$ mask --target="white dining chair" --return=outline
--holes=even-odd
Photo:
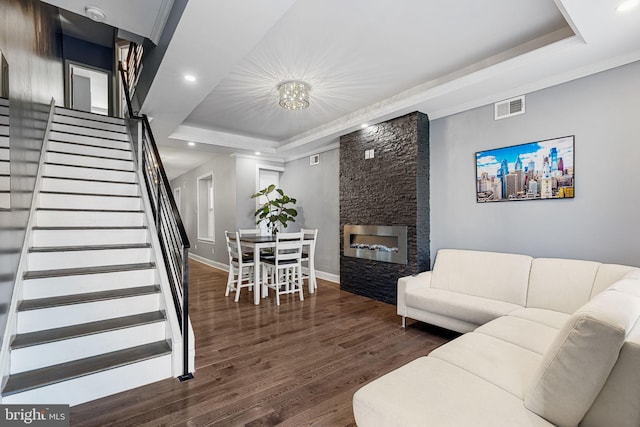
[[[225,236],[227,244],[227,248],[229,257],[229,271],[225,296],[228,296],[230,292],[235,291],[235,302],[239,301],[241,288],[246,287],[252,289],[255,282],[255,265],[253,255],[243,254],[241,249],[239,232],[233,232],[225,231]]]
[[[283,233],[281,232],[276,234],[276,239],[273,257],[262,258],[262,281],[263,297],[268,296],[268,289],[273,289],[276,293],[276,304],[280,306],[280,295],[285,294],[294,294],[298,292],[302,302],[304,299],[302,287],[303,287],[301,259],[302,257],[302,243],[304,235],[302,232],[292,233]]]
[[[311,277],[315,278],[315,263],[310,259],[311,253],[315,254],[315,250],[318,232],[318,229],[308,229],[302,228],[301,231],[304,236],[313,236],[313,242],[309,246],[308,250],[305,249],[306,245],[303,248],[302,259],[301,257],[302,266],[307,268],[307,274],[303,274],[303,279],[312,280]],[[317,289],[317,280],[314,280],[314,289]]]

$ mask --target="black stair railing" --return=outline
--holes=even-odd
[[[128,73],[125,66],[121,63],[119,69],[127,105],[128,118],[133,121],[141,123],[140,145],[135,149],[138,159],[137,166],[142,172],[146,189],[152,209],[161,250],[163,256],[183,341],[183,374],[178,377],[181,381],[192,379],[194,375],[189,371],[188,288],[188,254],[190,246],[188,237],[177,208],[152,132],[147,116],[134,114],[131,102],[129,81],[128,77],[135,74]]]

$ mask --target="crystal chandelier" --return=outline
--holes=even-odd
[[[290,110],[301,110],[309,107],[309,93],[310,87],[306,83],[299,81],[290,81],[282,83],[278,86],[279,96],[279,105],[284,108]]]

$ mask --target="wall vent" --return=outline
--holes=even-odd
[[[525,113],[525,96],[523,95],[518,97],[517,97],[498,102],[494,104],[494,119],[497,120],[523,114]]]
[[[318,165],[319,163],[319,154],[314,154],[309,157],[309,164],[312,165]]]

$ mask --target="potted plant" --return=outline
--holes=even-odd
[[[251,198],[256,198],[264,195],[267,201],[257,209],[254,214],[257,219],[256,224],[259,224],[264,221],[269,231],[274,234],[278,231],[280,224],[285,229],[288,222],[293,222],[298,214],[294,206],[297,200],[286,195],[283,190],[272,184],[256,193],[251,196]]]

